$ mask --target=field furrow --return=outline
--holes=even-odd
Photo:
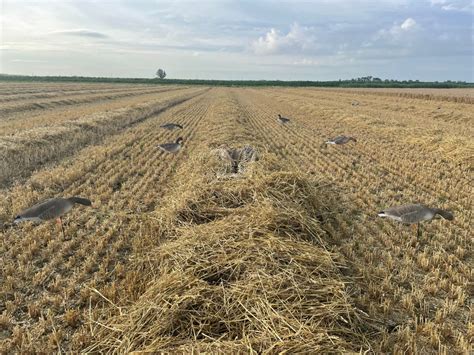
[[[355,113],[349,120],[347,113],[337,111],[337,106],[329,104],[325,101],[306,102],[304,106],[297,99],[287,101],[291,108],[286,105],[283,109],[294,112],[296,120],[295,124],[300,126],[302,134],[309,135],[308,139],[318,137],[320,141],[314,140],[317,147],[329,137],[339,134],[351,134],[359,138],[359,144],[343,150],[345,155],[349,149],[352,153],[352,158],[363,159],[355,162],[365,166],[371,166],[378,170],[377,175],[388,175],[384,181],[389,181],[390,177],[411,182],[415,188],[434,195],[441,190],[445,190],[441,199],[457,202],[458,198],[465,199],[465,196],[457,194],[458,189],[469,189],[470,181],[468,171],[472,163],[468,158],[474,147],[469,139],[471,127],[467,126],[467,131],[463,133],[464,137],[458,135],[458,139],[465,139],[467,144],[459,146],[452,145],[453,150],[452,155],[456,155],[460,158],[455,160],[446,155],[443,146],[432,147],[429,152],[424,146],[417,143],[422,141],[418,130],[409,127],[401,132],[395,125],[394,129],[386,130],[391,125],[388,121],[383,129],[376,125],[367,125],[363,122],[371,113]],[[397,156],[407,157],[406,169],[401,170],[397,164]],[[395,182],[389,188],[403,193],[403,186],[398,189]],[[419,125],[416,121],[410,120],[406,117],[407,124]],[[457,184],[446,184],[445,180],[456,180]],[[411,141],[410,135],[415,135],[419,142]],[[339,159],[340,150],[332,150]],[[378,115],[384,115],[383,110],[378,108]],[[428,128],[422,127],[425,131],[432,128],[432,122]],[[443,126],[443,135],[447,131]],[[465,200],[460,203],[471,203]],[[466,208],[470,205],[462,205]],[[425,154],[425,158],[420,159]]]
[[[186,149],[191,151],[195,143],[193,139],[209,107],[209,98],[201,95],[152,117],[121,135],[118,140],[107,140],[103,146],[88,148],[76,156],[69,164],[34,175],[28,184],[32,190],[28,200],[39,199],[41,195],[58,194],[88,196],[93,200],[95,209],[72,213],[71,222],[66,223],[67,236],[64,240],[54,230],[54,226],[50,223],[39,226],[27,226],[10,235],[10,241],[15,247],[8,248],[6,243],[2,245],[2,255],[12,262],[4,266],[2,276],[4,280],[16,280],[11,291],[4,294],[6,302],[3,306],[12,317],[11,324],[22,324],[22,319],[30,318],[32,311],[25,309],[12,309],[17,302],[30,304],[32,308],[48,313],[51,326],[45,334],[41,334],[45,325],[41,320],[43,314],[38,314],[36,324],[29,324],[29,332],[47,340],[54,331],[51,327],[67,327],[68,311],[73,309],[80,317],[76,326],[86,321],[88,302],[91,294],[98,296],[91,289],[114,290],[115,284],[127,278],[125,265],[141,230],[147,214],[153,211],[163,193],[175,169],[187,156],[186,150],[175,156],[158,151],[157,144],[174,140],[177,133],[172,133],[159,128],[159,124],[169,121],[179,122],[185,126],[184,132],[179,132],[185,139]],[[8,203],[25,196],[25,189],[14,189],[3,202]],[[94,305],[103,299],[94,297]],[[24,344],[15,344],[21,348],[29,348]],[[37,338],[32,345],[38,347]],[[15,303],[10,301],[15,293]],[[8,347],[15,346],[8,340]],[[51,175],[55,177],[54,182],[50,180]],[[137,214],[143,215],[137,219]]]
[[[24,94],[37,93],[59,91],[80,90],[93,88],[98,89],[104,89],[118,87],[112,84],[98,83],[87,84],[79,83],[26,83],[2,82],[0,85],[0,94],[2,97],[20,95]]]
[[[145,90],[127,90],[116,92],[112,92],[90,93],[74,95],[65,99],[58,100],[57,98],[50,100],[46,100],[40,101],[35,98],[19,102],[3,104],[0,104],[0,113],[2,117],[2,120],[9,120],[17,114],[26,111],[30,113],[39,110],[44,110],[51,109],[58,107],[90,103],[101,101],[115,100],[138,95],[151,94],[172,90],[178,90],[182,88],[164,87],[159,88],[153,88]]]
[[[12,115],[7,119],[0,120],[0,132],[2,137],[13,137],[17,135],[21,135],[28,131],[41,127],[50,127],[67,121],[71,122],[82,118],[87,115],[97,114],[101,112],[108,112],[128,106],[145,103],[154,100],[158,95],[161,96],[170,94],[172,95],[176,94],[175,90],[164,90],[156,93],[140,94],[119,98],[115,100],[109,100],[78,104],[74,105],[53,107],[46,110],[26,111],[19,112]],[[184,92],[187,90],[184,88]]]
[[[414,180],[405,179],[404,175],[390,172],[379,161],[389,161],[395,158],[386,156],[375,158],[378,152],[362,142],[366,136],[362,135],[356,146],[330,147],[320,146],[324,139],[337,132],[330,132],[333,128],[317,120],[304,119],[299,123],[300,112],[293,116],[294,122],[287,126],[281,126],[276,119],[276,113],[294,113],[293,105],[282,104],[275,100],[254,92],[250,95],[241,95],[240,99],[255,130],[262,132],[267,146],[296,169],[312,174],[324,175],[343,191],[345,204],[335,216],[331,231],[334,235],[337,247],[351,262],[353,275],[361,280],[355,293],[363,309],[374,314],[382,312],[388,320],[406,331],[396,335],[382,334],[386,345],[398,337],[406,337],[408,332],[405,327],[416,322],[415,314],[424,318],[428,325],[434,329],[440,338],[449,329],[458,337],[466,336],[468,319],[462,316],[468,314],[468,296],[467,281],[472,277],[469,262],[471,220],[469,212],[472,208],[471,202],[465,195],[471,191],[469,185],[455,185],[465,193],[456,198],[443,200],[456,213],[456,222],[451,224],[441,222],[424,225],[424,239],[417,240],[414,233],[407,228],[376,218],[377,211],[387,206],[416,201],[439,205],[438,189],[432,185],[433,181],[421,186]],[[453,310],[448,316],[442,308],[451,303]],[[387,272],[387,265],[398,266],[393,272]],[[384,302],[376,303],[372,300],[382,297]],[[435,285],[446,285],[435,290]],[[449,339],[443,339],[445,345]],[[425,296],[420,300],[420,293]]]
[[[182,102],[200,93],[204,89],[189,89],[185,91],[179,91],[161,94],[145,104],[129,106],[109,112],[99,113],[84,117],[71,122],[67,121],[53,127],[40,127],[18,134],[13,137],[4,137],[0,139],[0,154],[1,158],[0,163],[1,168],[0,185],[5,186],[11,183],[16,179],[23,178],[42,165],[57,161],[73,153],[78,149],[89,144],[97,144],[106,136],[111,135],[140,122],[157,113]]]
[[[44,99],[45,98],[65,97],[78,95],[95,94],[101,93],[106,94],[137,91],[138,92],[153,88],[149,86],[125,86],[121,88],[118,88],[114,86],[97,88],[79,86],[76,88],[65,88],[54,90],[40,90],[30,93],[0,93],[0,103],[9,103],[7,104],[17,103],[21,101]]]

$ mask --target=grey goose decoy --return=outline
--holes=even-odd
[[[288,123],[289,121],[290,123],[290,119],[285,117],[282,117],[281,114],[278,114],[278,122],[284,125]]]
[[[175,143],[167,143],[159,145],[159,148],[164,151],[170,153],[176,153],[180,150],[182,146],[183,138],[181,137],[179,137],[176,141]]]
[[[325,144],[341,145],[345,144],[351,141],[357,142],[357,140],[353,137],[342,135],[341,135],[330,139],[324,143],[327,143]]]
[[[179,124],[173,123],[167,123],[159,126],[161,127],[159,128],[163,128],[171,131],[177,129],[183,129],[183,126]]]
[[[431,220],[437,217],[438,215],[442,217],[447,220],[452,220],[455,218],[451,212],[442,209],[436,208],[431,208],[425,205],[421,204],[410,204],[408,205],[404,205],[391,207],[384,210],[378,213],[378,216],[392,219],[399,222],[406,224],[418,224],[417,235],[420,236],[420,222],[425,221]]]
[[[64,229],[62,223],[61,216],[62,216],[71,210],[76,203],[87,206],[91,206],[92,204],[90,200],[83,198],[74,196],[69,198],[52,198],[31,207],[23,211],[15,217],[14,222],[16,224],[26,221],[31,221],[40,222],[50,220],[56,218],[61,227],[63,235],[64,237]]]

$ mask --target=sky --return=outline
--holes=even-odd
[[[310,1],[232,0],[35,0],[0,0],[0,73],[34,75],[70,75],[116,77],[154,77],[158,68],[165,69],[169,78],[208,79],[325,80],[347,79],[370,75],[384,79],[435,81],[458,80],[473,82],[474,48],[473,16],[474,4],[473,0],[316,0]]]

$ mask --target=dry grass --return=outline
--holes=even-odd
[[[402,97],[403,98],[429,100],[455,102],[457,103],[474,104],[474,89],[440,89],[416,88],[412,89],[408,88],[373,88],[369,89],[365,88],[356,89],[352,88],[342,88],[336,89],[330,88],[332,89],[321,89],[324,90],[339,92],[350,92],[357,95],[364,94],[386,96]]]
[[[364,331],[377,329],[361,319],[362,314],[351,303],[341,271],[344,267],[339,256],[331,253],[326,249],[328,234],[323,230],[322,222],[333,208],[335,194],[323,181],[307,180],[304,176],[278,170],[276,160],[266,156],[257,165],[252,174],[238,180],[219,180],[212,176],[222,163],[199,160],[191,165],[201,167],[186,194],[172,193],[173,199],[164,202],[155,217],[161,221],[161,233],[168,235],[171,240],[136,256],[132,264],[140,276],[137,283],[141,291],[137,299],[120,308],[120,313],[98,328],[93,345],[87,350],[122,353],[132,351],[213,351],[298,352],[357,351],[370,348]],[[189,171],[187,165],[181,172]]]
[[[0,296],[0,348],[8,352],[42,352],[96,350],[121,352],[139,350],[178,352],[202,351],[213,352],[358,352],[370,350],[376,353],[468,353],[472,343],[472,194],[473,105],[449,101],[306,89],[214,88],[110,135],[106,134],[100,144],[83,147],[65,160],[59,155],[53,166],[41,166],[25,181],[3,190],[0,199]],[[63,239],[54,224],[10,226],[16,212],[46,197],[79,195],[92,198],[95,209],[77,208],[65,218],[66,235]],[[417,201],[453,210],[456,220],[425,222],[421,239],[409,228],[375,217],[381,207]],[[253,146],[261,159],[250,164],[238,178],[226,178],[232,169],[212,151],[224,145],[230,149]],[[160,130],[159,125],[170,120],[183,124],[184,149],[178,155],[166,155],[156,149],[157,144],[175,140],[177,133]],[[359,142],[341,147],[324,147],[320,143],[336,134],[354,134]],[[277,112],[291,117],[293,122],[283,128],[276,120]],[[39,89],[17,86],[26,91]]]
[[[12,101],[7,101],[7,103],[0,103],[0,113],[5,119],[9,119],[11,115],[26,111],[30,113],[36,110],[52,109],[57,107],[91,103],[99,101],[103,101],[114,100],[127,97],[152,93],[158,93],[168,91],[171,89],[180,89],[175,87],[167,88],[169,87],[159,88],[143,88],[136,90],[125,88],[119,91],[115,90],[102,90],[98,93],[91,92],[81,93],[76,93],[72,96],[64,95],[47,100],[42,100],[36,95],[23,99]]]
[[[0,138],[0,186],[4,187],[16,180],[29,176],[32,171],[45,164],[62,159],[84,146],[100,142],[106,136],[111,135],[140,122],[169,108],[181,103],[199,93],[195,89],[191,91],[175,93],[165,93],[150,103],[118,109],[110,112],[106,111],[77,119],[72,122],[66,121],[55,126],[42,127],[40,126],[13,136]]]
[[[115,85],[86,85],[82,84],[74,85],[68,85],[64,84],[63,86],[48,88],[43,85],[37,85],[37,90],[31,89],[23,92],[13,89],[13,92],[1,92],[2,85],[0,85],[0,92],[2,96],[0,98],[0,103],[11,102],[19,102],[25,100],[62,97],[61,98],[84,94],[109,93],[135,92],[139,93],[152,88],[150,85],[137,85],[118,87]]]

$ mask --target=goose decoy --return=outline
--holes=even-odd
[[[175,143],[167,143],[159,145],[159,148],[164,151],[170,153],[176,153],[180,150],[182,146],[183,138],[181,137],[179,137],[176,141]]]
[[[354,106],[358,106],[359,105],[359,101],[355,100],[353,101],[352,101],[351,105]]]
[[[442,217],[447,220],[452,220],[455,218],[451,212],[442,209],[436,208],[431,208],[425,205],[419,204],[410,204],[408,205],[404,205],[391,207],[382,211],[378,213],[378,216],[392,219],[399,222],[406,224],[418,224],[417,232],[417,236],[420,236],[420,222],[425,221],[431,220],[437,217],[438,215]]]
[[[326,144],[341,145],[348,143],[350,141],[358,142],[357,141],[354,137],[347,136],[341,135],[328,140],[328,141],[325,142]]]
[[[282,117],[281,114],[278,114],[278,122],[284,125],[288,123],[289,121],[290,123],[290,119],[285,117]]]
[[[88,206],[92,205],[91,201],[87,199],[74,196],[76,197],[64,198],[52,198],[28,208],[15,217],[14,222],[15,224],[27,221],[31,221],[40,222],[50,220],[56,218],[59,225],[61,225],[61,229],[64,237],[64,228],[60,217],[70,211],[76,203]]]
[[[160,128],[163,128],[171,131],[177,129],[183,129],[183,126],[179,124],[173,123],[168,123],[161,125]]]

